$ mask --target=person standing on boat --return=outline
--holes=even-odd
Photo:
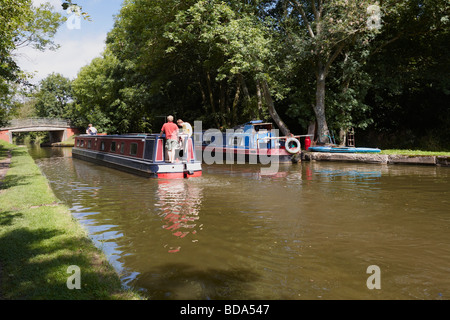
[[[89,124],[88,126],[88,130],[87,128],[86,133],[92,135],[96,135],[97,133],[97,129],[95,127],[94,128],[92,124]]]
[[[192,135],[192,126],[187,122],[185,122],[181,119],[177,119],[177,124],[179,128],[179,141],[180,147],[183,151],[183,157],[185,157],[186,153],[186,142],[188,138]]]
[[[163,133],[166,135],[166,149],[168,150],[169,162],[173,163],[174,162],[175,154],[175,149],[177,148],[178,144],[178,130],[179,132],[178,126],[174,123],[173,122],[173,116],[169,115],[167,118],[167,122],[163,125],[161,130],[160,137],[161,137]]]
[[[186,136],[184,137],[188,137],[192,136],[193,132],[192,126],[187,122],[182,121],[184,120],[179,119],[178,118],[177,123],[179,127],[181,135],[182,134]]]

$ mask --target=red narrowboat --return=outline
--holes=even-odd
[[[75,144],[72,150],[72,154],[74,158],[80,159],[147,177],[152,177],[172,179],[182,178],[197,177],[201,176],[202,172],[201,162],[196,160],[194,149],[194,143],[192,137],[187,137],[180,142],[180,146],[176,151],[175,161],[172,163],[165,161],[168,159],[165,146],[165,139],[159,137],[159,134],[128,134],[124,135],[80,135],[75,138]]]

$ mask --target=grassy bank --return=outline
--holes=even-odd
[[[65,140],[60,143],[58,143],[62,146],[73,146],[75,142],[75,136],[72,136],[70,137],[66,140]]]
[[[381,154],[393,155],[397,155],[418,156],[450,156],[450,151],[444,152],[427,151],[415,150],[394,149],[390,149],[388,150],[383,150],[382,149]]]
[[[46,179],[24,147],[17,147],[0,142],[0,158],[6,158],[6,149],[12,149],[11,166],[3,180],[0,189],[0,299],[42,299],[63,300],[91,299],[102,300],[116,299],[127,300],[140,298],[136,293],[122,289],[119,277],[102,252],[94,246],[86,231],[71,215],[67,207],[60,203],[51,190]],[[69,278],[75,274],[67,272],[70,266],[79,266],[81,289],[68,289],[67,283],[77,283]]]

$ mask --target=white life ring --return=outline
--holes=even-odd
[[[193,133],[193,131],[192,127],[189,123],[185,122],[183,122],[182,126],[183,130],[183,134],[187,134],[189,138],[190,137],[191,137]]]
[[[295,154],[301,151],[301,145],[299,140],[293,137],[289,137],[291,138],[286,139],[285,144],[285,148],[288,153]],[[295,144],[291,148],[290,144],[293,143]]]

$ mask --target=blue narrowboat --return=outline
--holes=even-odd
[[[301,153],[301,146],[299,138],[304,136],[287,136],[281,137],[277,135],[271,123],[266,123],[261,120],[254,120],[229,130],[222,132],[216,129],[211,129],[206,131],[194,133],[196,142],[197,150],[203,151],[203,160],[207,154],[219,158],[230,160],[237,160],[241,159],[248,163],[266,163],[269,156],[271,161],[286,162],[295,162],[299,161],[300,157],[294,157]]]
[[[180,148],[177,150],[175,162],[172,163],[166,162],[167,156],[164,135],[160,139],[159,134],[129,134],[125,135],[80,135],[75,138],[75,144],[72,150],[73,157],[128,172],[148,177],[152,177],[172,179],[183,178],[198,177],[202,175],[201,161],[197,161],[194,149],[194,142],[192,137],[186,136],[184,140],[180,140]]]

